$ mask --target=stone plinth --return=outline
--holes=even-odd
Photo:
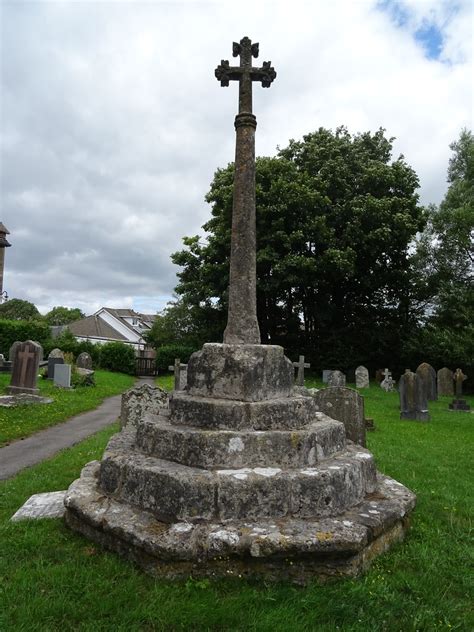
[[[208,343],[204,345],[202,350],[194,354],[189,358],[187,376],[187,392],[192,396],[205,397],[253,402],[278,398],[285,398],[291,396],[293,385],[293,366],[290,360],[284,356],[283,348],[275,345],[237,345]]]
[[[111,439],[101,462],[89,464],[65,496],[67,525],[104,546],[127,556],[153,574],[172,577],[228,575],[234,573],[303,582],[315,576],[355,575],[365,568],[372,557],[403,537],[407,524],[407,515],[415,505],[415,496],[400,484],[377,473],[372,455],[364,448],[347,440],[344,425],[318,410],[314,398],[292,391],[293,368],[280,347],[253,345],[208,345],[188,361],[188,392],[173,392],[167,408],[142,406],[129,424]]]

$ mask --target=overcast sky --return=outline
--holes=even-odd
[[[277,148],[322,126],[333,129],[344,123],[352,134],[385,127],[389,136],[396,136],[394,158],[401,152],[420,177],[421,203],[439,203],[445,193],[449,146],[464,126],[472,129],[473,104],[472,75],[473,30],[471,1],[411,0],[378,2],[345,0],[262,2],[207,2],[33,1],[1,1],[1,165],[0,218],[9,230],[12,247],[6,251],[4,288],[10,296],[34,302],[43,313],[55,305],[79,307],[89,314],[102,306],[129,307],[152,313],[164,306],[176,284],[176,269],[169,254],[180,248],[182,236],[198,234],[211,211],[204,198],[215,171],[233,160],[235,139],[233,122],[237,109],[238,86],[221,88],[213,73],[222,58],[232,60],[232,43],[246,35],[260,43],[260,55],[255,65],[271,59],[278,76],[269,90],[254,85],[254,109],[257,119],[256,155],[274,155]]]

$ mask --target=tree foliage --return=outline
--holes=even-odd
[[[431,206],[428,225],[419,243],[418,254],[420,265],[431,299],[425,326],[415,333],[410,343],[411,350],[420,349],[429,354],[434,363],[450,366],[461,366],[471,374],[474,370],[474,167],[474,137],[470,131],[463,129],[458,140],[449,145],[453,152],[449,164],[447,178],[449,185],[446,195],[439,207]]]
[[[44,317],[46,321],[49,325],[56,326],[65,325],[85,317],[85,314],[78,308],[72,308],[60,306],[54,306]]]
[[[416,175],[401,156],[392,161],[392,139],[386,138],[383,130],[352,136],[342,127],[333,132],[322,128],[298,141],[292,141],[273,158],[258,158],[256,163],[257,241],[257,308],[262,341],[283,344],[290,354],[301,352],[310,357],[314,366],[348,367],[360,362],[376,365],[400,344],[400,337],[417,317],[409,247],[417,232],[424,228],[425,215],[418,203]],[[172,255],[173,261],[181,267],[177,291],[184,303],[206,314],[203,325],[212,324],[206,338],[219,341],[225,324],[230,244],[233,185],[233,164],[217,171],[206,199],[212,206],[212,217],[203,227],[208,234],[206,243],[198,236],[184,238],[185,249]]]
[[[25,300],[13,298],[0,305],[0,319],[11,320],[21,320],[25,321],[40,320],[43,318],[34,304]]]

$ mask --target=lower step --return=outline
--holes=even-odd
[[[408,524],[407,518],[415,503],[415,495],[402,485],[386,477],[378,476],[376,492],[365,497],[357,506],[341,514],[316,520],[291,519],[273,520],[232,520],[220,522],[213,521],[195,524],[181,521],[170,524],[159,521],[151,513],[104,496],[98,483],[99,463],[94,461],[84,468],[81,477],[71,485],[65,498],[67,524],[74,530],[136,562],[151,574],[168,577],[249,575],[272,580],[288,579],[300,583],[319,577],[347,575],[355,575],[366,568],[372,558],[386,550],[392,542],[402,539]]]
[[[166,522],[210,520],[274,518],[294,517],[305,518],[334,515],[356,504],[375,488],[376,471],[373,458],[367,450],[351,444],[339,455],[326,460],[314,467],[287,469],[265,467],[209,470],[194,468],[149,456],[129,448],[122,443],[120,449],[107,449],[100,467],[100,484],[103,490],[107,494],[151,512],[158,518]]]

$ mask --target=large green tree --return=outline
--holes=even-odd
[[[304,352],[317,365],[348,367],[360,362],[376,365],[397,351],[403,333],[416,318],[409,245],[417,232],[424,228],[425,216],[417,197],[418,178],[402,157],[392,160],[392,139],[386,138],[383,130],[353,136],[342,126],[334,132],[322,128],[298,141],[292,141],[273,158],[258,158],[256,163],[257,241],[257,308],[262,341],[283,344],[290,353]],[[217,171],[206,199],[212,205],[212,217],[203,227],[208,235],[206,241],[198,236],[184,238],[185,248],[171,257],[181,268],[177,293],[189,304],[204,310],[213,326],[214,339],[218,339],[225,325],[233,184],[233,164]]]
[[[42,316],[34,304],[28,301],[21,299],[13,298],[0,305],[0,319],[11,320],[23,320],[27,321],[36,320],[41,320]]]
[[[48,324],[56,326],[65,325],[85,317],[85,314],[78,308],[72,308],[61,306],[55,306],[44,317]]]
[[[474,144],[473,133],[464,129],[458,139],[450,145],[453,153],[449,163],[447,178],[449,185],[445,196],[439,207],[431,206],[428,225],[420,241],[417,255],[420,261],[427,287],[431,296],[431,304],[427,314],[425,326],[415,334],[410,344],[412,356],[419,349],[437,365],[462,366],[472,373],[474,366]]]

